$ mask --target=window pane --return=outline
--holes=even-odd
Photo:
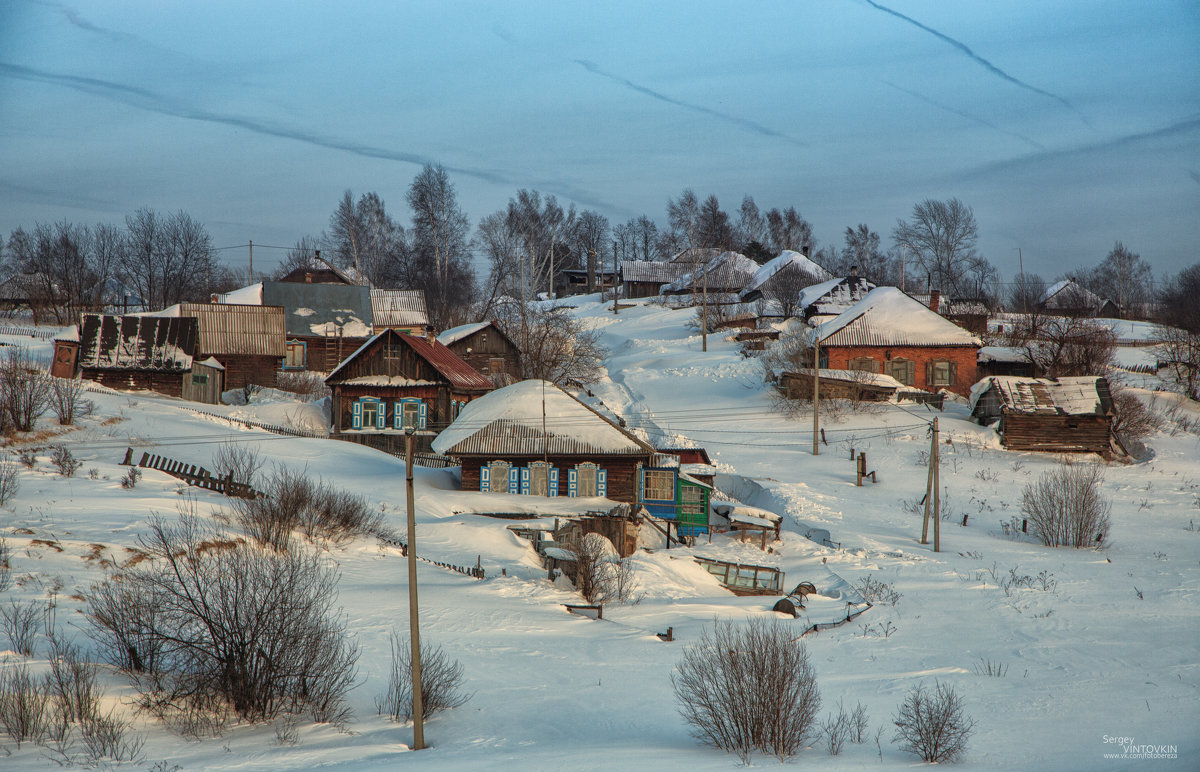
[[[489,465],[489,492],[494,492],[507,493],[509,486],[509,474],[510,464],[502,462],[497,462]]]
[[[668,471],[646,470],[644,474],[644,485],[643,498],[647,500],[674,501],[674,474]]]
[[[548,465],[538,462],[530,465],[530,495],[548,496],[548,476],[549,470]]]
[[[597,496],[597,467],[590,465],[580,465],[577,469],[576,495],[582,497]]]
[[[418,427],[419,404],[416,402],[402,402],[402,427]]]

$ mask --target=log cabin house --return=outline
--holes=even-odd
[[[811,326],[815,327],[836,317],[863,299],[876,285],[852,272],[850,276],[832,279],[806,288],[801,291],[798,302],[801,317]]]
[[[729,251],[723,252],[699,265],[689,264],[689,270],[673,281],[662,286],[661,295],[678,295],[704,291],[710,294],[729,294],[735,296],[752,280],[760,266],[752,260],[739,253]]]
[[[739,299],[743,302],[754,302],[765,296],[769,298],[781,287],[794,286],[794,282],[807,280],[809,285],[826,282],[834,278],[828,271],[802,254],[792,250],[785,250],[779,255],[761,266],[740,292]],[[797,274],[797,278],[789,277],[789,273]]]
[[[370,339],[336,368],[325,380],[331,391],[331,422],[333,438],[357,442],[392,452],[404,451],[406,428],[415,429],[418,439],[416,450],[428,453],[430,443],[439,429],[451,423],[466,405],[494,388],[492,382],[438,342],[390,330],[384,330]]]
[[[80,326],[77,363],[81,377],[118,390],[148,390],[175,397],[184,396],[185,380],[190,380],[194,370],[198,323],[195,318],[84,314]],[[206,376],[212,368],[205,366],[196,372]]]
[[[285,356],[286,344],[284,308],[279,306],[200,303],[181,303],[150,315],[164,317],[192,317],[198,320],[198,335],[195,357],[199,359],[215,359],[223,369],[223,389],[236,389],[251,385],[274,387]],[[198,386],[211,379],[203,379]]]
[[[872,290],[857,303],[831,320],[816,328],[814,334],[820,342],[821,369],[842,370],[857,370],[888,375],[904,385],[932,392],[944,389],[966,396],[974,383],[980,339],[895,288],[881,287]]]
[[[461,482],[463,490],[524,495],[581,497],[598,497],[642,507],[652,515],[675,522],[681,536],[707,531],[710,486],[681,471],[678,457],[659,453],[640,438],[613,422],[553,383],[528,379],[490,393],[466,405],[456,420],[433,441],[432,451],[455,459],[462,465]],[[598,506],[607,509],[610,505],[598,501]]]
[[[1116,411],[1107,379],[1099,376],[1066,377],[1054,379],[993,376],[979,381],[971,391],[971,415],[982,425],[996,424],[1002,446],[1008,449],[1050,452],[1093,452],[1108,457],[1114,450],[1123,453],[1113,434],[1112,425]]]
[[[448,348],[478,371],[491,379],[496,386],[506,386],[521,379],[520,348],[492,321],[484,321],[452,328],[438,334],[437,341]]]
[[[693,270],[693,265],[682,262],[673,262],[638,260],[620,262],[620,278],[623,298],[641,298],[658,296],[663,286],[676,281]]]

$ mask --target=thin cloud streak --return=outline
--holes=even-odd
[[[632,90],[662,102],[721,119],[750,130],[761,135],[782,140],[801,147],[806,147],[806,144],[792,137],[753,121],[725,113],[703,106],[683,101],[666,95],[604,70],[593,62],[575,58],[574,62],[593,74],[623,85]]]
[[[975,52],[968,46],[962,42],[920,22],[904,14],[870,0],[865,0],[867,4],[880,11],[894,16],[935,36],[957,49],[995,75],[1019,87],[1054,100],[1060,103],[1077,114],[1086,124],[1091,125],[1087,118],[1072,104],[1063,97],[1036,87],[1011,75]]]
[[[414,153],[386,149],[320,134],[261,119],[209,111],[182,104],[144,88],[89,77],[48,72],[0,61],[0,76],[61,86],[133,106],[148,111],[175,117],[230,126],[259,134],[293,140],[324,148],[346,152],[363,157],[408,163],[419,166],[439,163],[434,159]],[[446,170],[495,184],[519,186],[523,184],[507,174],[491,170],[443,165]],[[554,191],[585,204],[606,208],[610,206],[592,195],[563,184],[555,187],[571,189],[570,194],[562,190]]]
[[[982,118],[939,102],[917,92],[905,88],[886,80],[882,80],[884,84],[926,103],[994,130],[1021,140],[1040,150],[1046,150],[1044,145],[1020,133],[1005,129]]]

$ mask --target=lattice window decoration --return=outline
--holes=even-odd
[[[643,475],[643,500],[650,501],[675,501],[675,476],[673,472],[666,470],[644,470]]]

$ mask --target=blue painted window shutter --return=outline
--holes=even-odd
[[[567,493],[568,497],[577,497],[577,471],[574,469],[568,469],[568,484]]]
[[[603,497],[607,497],[607,471],[603,469],[599,469],[597,473],[597,495]]]
[[[528,467],[520,468],[520,494],[529,494],[530,490],[530,471]]]
[[[520,484],[519,482],[520,468],[514,467],[509,470],[509,493],[515,494],[520,492]]]
[[[403,410],[403,401],[394,403],[393,408],[394,408],[393,421],[393,428],[398,430],[403,428],[402,424]]]
[[[480,467],[480,490],[485,492],[489,490],[490,486],[490,469],[486,464]]]
[[[426,402],[422,401],[418,403],[418,424],[417,428],[422,430],[426,429],[427,417],[427,407]]]
[[[357,429],[362,429],[362,403],[356,400],[352,405],[352,428]]]
[[[559,470],[552,467],[548,471],[548,494],[550,497],[554,497],[558,496],[558,488]]]
[[[386,428],[386,409],[385,411],[386,403],[379,400],[376,405],[376,428],[381,430]]]

